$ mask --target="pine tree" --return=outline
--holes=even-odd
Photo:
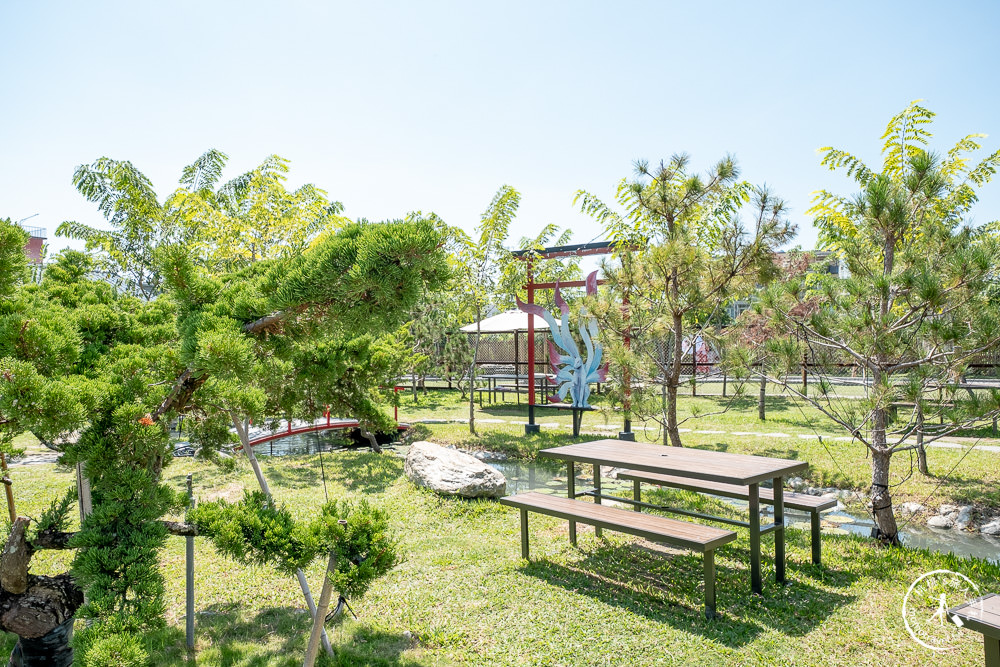
[[[817,391],[805,396],[793,385],[785,386],[832,419],[867,449],[872,461],[871,496],[877,538],[898,544],[898,528],[892,505],[892,458],[1000,413],[1000,391],[963,391],[962,380],[971,359],[1000,345],[1000,315],[989,291],[999,268],[1000,245],[992,227],[976,229],[967,224],[968,216],[977,199],[976,189],[988,183],[1000,165],[1000,150],[973,165],[968,154],[980,148],[977,134],[964,137],[944,155],[930,150],[932,112],[915,102],[891,119],[883,137],[881,170],[876,171],[846,151],[825,147],[822,163],[833,170],[843,170],[856,181],[859,191],[849,198],[820,190],[811,209],[823,245],[838,254],[849,273],[843,277],[816,274],[777,285],[762,296],[762,304],[787,335],[797,337],[811,350],[832,352],[857,365],[868,377],[861,400],[843,400],[836,395],[828,378],[822,378]]]
[[[582,210],[604,225],[606,233],[618,246],[619,265],[604,267],[608,287],[591,307],[602,323],[612,363],[622,377],[629,375],[640,393],[629,408],[661,422],[665,443],[681,447],[677,403],[685,344],[691,344],[704,335],[733,295],[746,292],[753,284],[767,280],[773,268],[772,256],[775,249],[790,238],[794,229],[786,220],[784,203],[765,189],[737,180],[739,173],[735,160],[729,156],[718,162],[704,178],[689,172],[689,156],[677,155],[653,169],[646,162],[637,162],[635,180],[622,180],[618,188],[618,202],[625,210],[620,214],[584,190],[576,194]],[[658,385],[660,397],[642,396],[642,389]],[[748,226],[739,214],[746,205],[753,216]],[[618,343],[628,337],[629,347]]]

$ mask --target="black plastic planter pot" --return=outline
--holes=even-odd
[[[11,655],[8,667],[69,667],[73,661],[73,651],[70,645],[73,631],[73,617],[41,637],[32,639],[21,638],[15,647]]]

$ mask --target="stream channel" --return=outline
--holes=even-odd
[[[926,548],[938,552],[949,552],[961,556],[972,556],[1000,563],[1000,541],[997,537],[954,530],[931,528],[924,525],[906,524],[899,534],[904,545],[916,548]],[[514,494],[529,491],[567,495],[566,466],[548,461],[522,462],[518,460],[489,463],[507,478],[507,494]],[[258,457],[313,454],[320,451],[333,452],[346,447],[348,440],[329,433],[323,434],[309,433],[279,439],[259,446],[254,450]],[[832,510],[822,513],[822,531],[833,534],[852,533],[869,536],[873,525],[872,517],[841,510]],[[601,486],[605,493],[622,497],[631,497],[631,483],[604,478]],[[790,528],[809,530],[809,514],[786,509],[786,521]],[[591,466],[578,466],[577,489],[592,486]],[[747,509],[746,501],[721,499],[741,509]],[[764,516],[769,518],[771,508],[764,505]]]

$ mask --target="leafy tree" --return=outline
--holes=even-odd
[[[228,181],[215,189],[228,157],[217,151],[209,151],[185,169],[179,188],[167,202],[168,208],[177,212],[184,229],[185,244],[190,248],[197,248],[203,262],[217,270],[235,270],[260,260],[300,254],[320,233],[335,230],[349,221],[339,215],[343,209],[342,203],[328,201],[325,192],[311,183],[289,192],[285,187],[289,166],[288,160],[273,154],[255,168]]]
[[[688,155],[676,155],[652,170],[645,161],[637,163],[635,179],[619,183],[617,199],[624,211],[620,214],[584,190],[576,194],[582,210],[603,224],[609,237],[618,244],[620,264],[604,268],[609,287],[592,307],[604,326],[610,357],[624,377],[626,372],[640,388],[650,383],[660,388],[657,411],[640,394],[629,408],[662,423],[665,443],[681,446],[676,396],[680,385],[684,346],[704,335],[730,298],[768,280],[773,270],[772,256],[776,247],[790,239],[794,230],[785,217],[785,204],[766,189],[737,180],[739,173],[735,160],[729,156],[718,162],[704,178],[690,172]],[[748,226],[739,214],[745,205],[751,209],[752,219]],[[626,337],[631,341],[627,347],[616,342]]]
[[[170,234],[163,206],[159,203],[152,182],[130,162],[101,157],[89,165],[80,165],[73,174],[73,184],[87,200],[97,204],[112,229],[104,230],[73,221],[61,222],[56,231],[56,235],[85,241],[88,250],[99,252],[102,268],[110,279],[126,291],[137,294],[147,300],[154,298],[160,289],[160,277],[155,268],[153,250]]]
[[[1000,150],[973,164],[969,154],[980,148],[977,135],[968,135],[943,155],[930,150],[932,112],[915,102],[891,119],[883,136],[881,169],[876,171],[848,152],[832,148],[823,149],[823,164],[834,170],[844,170],[860,188],[851,198],[820,190],[811,209],[823,243],[840,256],[849,272],[848,276],[815,275],[788,281],[769,290],[761,301],[785,333],[799,337],[811,350],[828,350],[852,359],[868,376],[862,400],[839,400],[824,377],[817,391],[805,396],[792,385],[787,387],[836,422],[867,448],[872,462],[871,498],[878,538],[898,544],[898,527],[893,510],[891,462],[895,454],[920,447],[911,437],[928,443],[1000,412],[1000,391],[961,392],[961,379],[971,358],[1000,344],[1000,323],[996,303],[989,300],[989,286],[997,274],[1000,249],[996,235],[969,227],[967,217],[977,199],[977,189],[989,181],[1000,163]],[[893,420],[896,410],[905,416]]]
[[[501,267],[505,264],[509,252],[503,245],[520,203],[520,193],[510,186],[504,185],[495,194],[490,204],[481,216],[477,230],[478,238],[474,240],[463,233],[460,237],[460,249],[455,258],[461,298],[478,325],[474,339],[472,361],[469,366],[469,417],[470,433],[475,434],[475,412],[474,393],[476,370],[481,334],[480,322],[496,304]]]
[[[339,216],[343,205],[328,200],[324,191],[309,183],[289,193],[284,186],[289,168],[287,160],[272,154],[257,167],[218,186],[229,156],[212,148],[182,170],[180,187],[161,204],[151,181],[130,162],[104,157],[76,169],[72,182],[79,192],[90,201],[96,203],[111,229],[102,229],[67,220],[57,228],[57,235],[85,241],[87,249],[100,252],[100,268],[121,289],[149,301],[160,292],[162,279],[155,254],[158,247],[167,243],[181,243],[202,262],[221,270],[233,270],[258,260],[300,253],[322,231],[332,231],[347,221]]]

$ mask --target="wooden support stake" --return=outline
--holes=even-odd
[[[78,500],[81,526],[86,517],[92,513],[92,506],[91,491],[89,479],[84,473],[82,463],[77,463],[76,469]]]
[[[186,539],[186,643],[188,650],[193,650],[195,645],[194,608],[194,537],[189,535]],[[188,474],[186,480],[189,502],[190,506],[194,507],[192,474]]]
[[[15,522],[17,517],[12,489],[12,484],[8,479],[8,468],[5,454],[0,451],[0,469],[3,475],[8,510],[11,523]]]
[[[314,619],[303,667],[313,667],[317,656],[321,636],[324,632],[324,624],[332,594],[332,582],[330,574],[334,570],[336,563],[336,555],[331,552],[327,568],[324,575],[324,582],[322,588],[318,607]]]
[[[240,420],[235,412],[231,412],[231,417],[245,453],[249,461],[261,488],[269,500],[274,500],[265,477],[264,477],[249,441],[246,425]],[[312,597],[307,581],[300,567],[296,572],[297,579],[310,613],[315,622],[317,615],[317,609]],[[322,630],[322,641],[326,654],[333,658],[334,653],[325,630]]]

